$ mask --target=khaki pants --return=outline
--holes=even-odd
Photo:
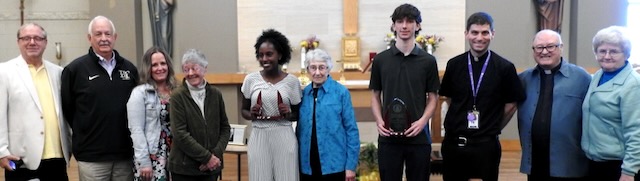
[[[78,167],[79,177],[80,181],[133,181],[133,175],[132,160],[121,160],[119,161],[95,162],[88,162],[78,161]]]

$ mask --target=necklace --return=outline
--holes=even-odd
[[[165,86],[157,86],[156,90],[160,99],[164,101],[168,101],[170,98],[171,93],[171,89],[169,87]]]
[[[160,92],[159,97],[161,100],[169,100],[170,98],[170,94],[169,93],[165,94],[161,93]]]

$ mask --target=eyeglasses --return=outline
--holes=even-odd
[[[29,41],[34,40],[36,42],[42,42],[47,39],[45,37],[41,37],[37,36],[31,37],[26,36],[24,37],[19,37],[18,40],[25,42],[31,42]]]
[[[199,72],[203,69],[202,67],[198,65],[193,65],[195,66],[189,66],[191,67],[184,66],[182,69],[184,73],[188,73],[190,71]]]
[[[608,54],[612,57],[618,57],[623,54],[622,53],[622,52],[618,50],[614,49],[604,50],[606,49],[601,49],[596,51],[596,55],[599,57],[604,57]]]
[[[556,45],[540,46],[535,46],[531,48],[537,53],[542,53],[545,49],[549,52],[551,52],[555,51],[557,47],[561,46],[561,44],[554,44]]]
[[[307,68],[311,71],[315,71],[318,70],[323,71],[327,69],[328,69],[328,67],[323,65],[317,66],[312,66],[314,65],[310,66]]]

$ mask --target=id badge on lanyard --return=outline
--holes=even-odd
[[[477,87],[474,83],[473,71],[471,63],[470,52],[468,55],[468,67],[470,79],[470,82],[473,95],[473,109],[467,112],[467,116],[468,124],[467,128],[470,129],[479,129],[480,113],[476,107],[476,100],[478,95],[478,91],[482,82],[491,54],[491,51],[487,51],[488,54],[486,59],[481,70]]]
[[[480,115],[479,111],[475,109],[475,105],[474,108],[474,109],[470,111],[469,110],[467,115],[468,125],[468,129],[479,129],[479,121]]]

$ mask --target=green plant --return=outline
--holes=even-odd
[[[378,170],[378,162],[377,147],[372,143],[368,143],[363,146],[361,146],[359,158],[359,164],[357,168],[357,172],[359,175],[363,175],[367,173],[373,172],[377,172]]]

